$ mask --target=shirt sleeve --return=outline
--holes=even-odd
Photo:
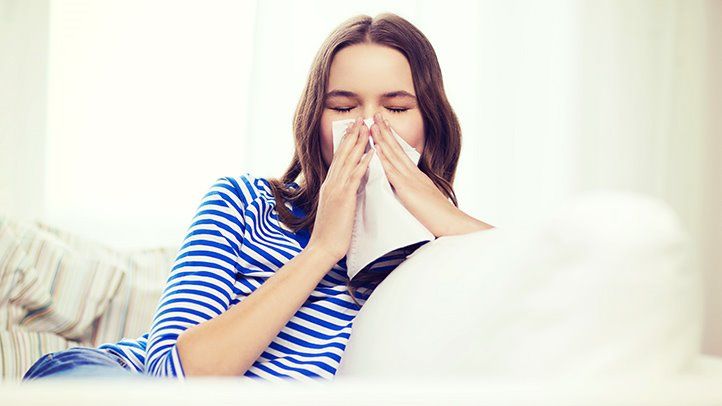
[[[185,374],[176,344],[179,336],[184,330],[221,314],[229,308],[234,292],[234,284],[240,268],[239,259],[245,224],[243,215],[246,204],[245,196],[235,187],[238,183],[226,176],[216,180],[201,200],[167,278],[166,283],[153,316],[148,340],[145,370],[147,375],[173,377],[184,381]]]

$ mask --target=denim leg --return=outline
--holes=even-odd
[[[117,357],[105,351],[90,347],[74,347],[69,349],[46,354],[39,358],[28,370],[21,380],[25,381],[49,377],[132,377],[136,374],[123,366],[124,362]]]

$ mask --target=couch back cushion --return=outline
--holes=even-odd
[[[419,248],[377,287],[354,320],[353,330],[336,377],[384,378],[390,376],[442,378],[452,376],[524,379],[674,375],[698,355],[702,328],[702,308],[701,271],[692,259],[689,238],[674,212],[665,203],[647,196],[597,190],[571,200],[557,212],[528,227],[500,228],[463,235],[442,237]]]
[[[77,346],[96,347],[104,343],[137,338],[148,331],[159,298],[178,249],[173,246],[124,251],[111,248],[42,222],[17,221],[0,215],[0,334],[0,361],[6,379],[18,378],[43,354]]]
[[[125,277],[126,266],[121,256],[111,254],[109,250],[103,251],[98,244],[81,245],[68,243],[59,236],[32,223],[12,221],[4,217],[0,222],[0,310],[3,330],[18,328],[29,331],[55,333],[67,339],[81,342],[91,340],[96,319],[107,310],[111,298],[115,296]]]

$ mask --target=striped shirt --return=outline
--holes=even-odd
[[[307,227],[295,234],[280,222],[268,180],[246,172],[242,175],[218,178],[202,198],[168,276],[148,331],[134,339],[126,338],[114,343],[104,343],[97,347],[119,357],[122,365],[133,372],[156,376],[163,376],[186,379],[176,344],[178,336],[186,329],[217,316],[242,301],[286,263],[300,253],[309,241],[310,236]],[[353,321],[359,309],[346,289],[348,279],[344,257],[328,271],[303,304],[244,375],[265,380],[291,380],[333,379],[351,334]],[[389,273],[411,253],[397,250],[374,262],[367,271]],[[359,287],[354,297],[362,306],[373,290],[372,285]],[[300,208],[285,204],[298,217],[306,216]],[[287,185],[296,189],[299,185],[293,182]]]

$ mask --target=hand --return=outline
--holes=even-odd
[[[437,237],[452,233],[450,226],[458,223],[466,214],[460,211],[441,191],[434,183],[408,156],[392,133],[388,121],[384,119],[380,113],[375,113],[374,118],[375,123],[371,126],[371,132],[379,159],[392,187],[399,199],[408,211],[413,215],[430,231]]]
[[[329,254],[337,262],[345,256],[350,246],[351,234],[356,212],[357,195],[361,179],[366,172],[374,150],[364,153],[369,137],[369,128],[363,123],[362,118],[358,118],[355,122],[350,124],[346,132],[333,156],[326,178],[320,188],[319,199],[312,235],[307,246],[314,247]]]

